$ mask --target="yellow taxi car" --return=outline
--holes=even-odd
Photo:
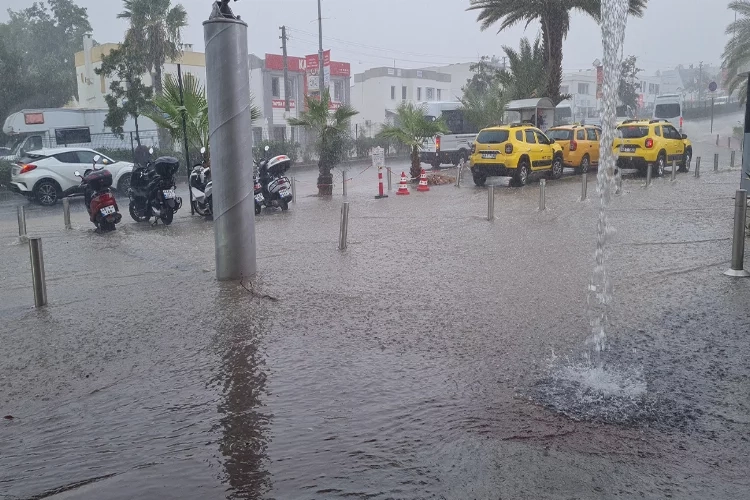
[[[481,130],[471,148],[470,167],[476,186],[483,186],[488,176],[512,176],[512,185],[525,186],[532,174],[544,173],[553,179],[559,179],[563,172],[563,154],[561,146],[545,135],[542,131],[530,124],[513,124],[489,127]]]
[[[617,167],[621,169],[636,169],[644,175],[649,164],[653,164],[653,176],[663,176],[668,163],[675,162],[678,166],[680,171],[685,173],[689,170],[692,157],[692,145],[687,136],[681,133],[669,122],[665,120],[627,120],[617,127],[617,134],[613,146],[613,151],[617,158]]]
[[[576,173],[586,173],[593,166],[598,166],[600,153],[600,139],[601,134],[599,128],[594,126],[583,126],[579,124],[557,126],[547,130],[547,136],[555,140],[555,142],[561,146],[563,153],[563,162],[565,167],[576,169]]]

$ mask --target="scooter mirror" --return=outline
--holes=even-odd
[[[80,172],[76,170],[74,173],[75,176],[79,177],[81,176]]]
[[[93,159],[94,163],[98,163],[100,161],[101,157],[100,155],[95,155]]]
[[[201,155],[202,154],[205,154],[206,150],[205,146],[204,148],[203,146],[200,150]]]
[[[154,149],[152,148],[149,149],[149,154],[153,155],[154,151]]]
[[[267,153],[270,149],[270,146],[266,145],[264,149]]]

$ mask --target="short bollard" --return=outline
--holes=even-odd
[[[345,169],[342,173],[342,192],[343,196],[347,196],[347,182],[346,178],[347,172]]]
[[[345,250],[347,247],[348,227],[349,205],[348,201],[342,204],[340,226],[339,246],[339,250]]]
[[[727,146],[730,150],[731,149],[731,136],[727,138]]]
[[[456,176],[456,182],[455,187],[460,187],[461,177],[462,171],[464,164],[464,162],[462,158],[457,167]]]
[[[672,161],[670,179],[671,181],[675,181],[676,179],[677,166],[675,160]]]
[[[292,203],[296,203],[296,179],[297,178],[293,177],[291,179]]]
[[[392,169],[388,168],[387,169],[387,188],[388,192],[391,192],[392,190]]]
[[[541,211],[545,211],[546,209],[546,180],[541,178],[540,183],[539,206],[539,210]]]
[[[29,239],[29,245],[33,288],[35,307],[41,307],[47,305],[47,299],[42,246],[42,239],[34,237]]]
[[[719,136],[717,133],[716,140],[716,146],[719,146]]]
[[[699,155],[696,160],[695,174],[695,178],[699,178],[700,176],[700,172],[701,158]]]
[[[581,177],[581,201],[586,201],[587,197],[587,193],[588,177],[586,173],[583,173]]]
[[[493,221],[495,217],[494,204],[494,185],[490,185],[488,188],[488,210],[487,221]]]
[[[26,243],[28,240],[26,228],[25,207],[18,205],[17,208],[18,228],[19,232],[19,239],[20,243]]]
[[[714,155],[714,172],[718,172],[719,166],[719,154],[717,153],[715,154]]]
[[[733,150],[732,149],[730,156],[730,167],[734,169],[736,157],[736,152]]]
[[[68,198],[63,198],[62,205],[63,203],[64,226],[66,230],[72,229],[70,217],[70,204]]]
[[[621,173],[620,175],[615,175],[615,194],[619,195],[622,194],[622,185],[623,181]]]
[[[750,276],[750,272],[744,270],[745,229],[745,225],[747,213],[747,190],[741,189],[736,191],[735,202],[734,227],[733,234],[731,269],[727,270],[724,274],[728,276],[737,277],[746,277]]]
[[[651,185],[652,175],[653,165],[648,163],[647,168],[646,187],[648,187]]]

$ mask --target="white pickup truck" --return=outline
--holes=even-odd
[[[425,140],[420,151],[420,162],[432,165],[435,169],[444,164],[458,165],[462,159],[468,160],[471,149],[478,132],[472,125],[466,122],[459,102],[431,102],[425,104],[426,115],[432,119],[443,118],[450,132]]]

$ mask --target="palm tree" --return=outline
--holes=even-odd
[[[542,30],[542,44],[547,78],[546,95],[557,102],[562,100],[560,94],[560,85],[562,77],[562,47],[570,26],[571,11],[581,12],[601,22],[601,0],[470,0],[470,6],[467,10],[480,10],[477,20],[481,23],[481,29],[485,30],[497,23],[501,23],[498,31],[502,31],[520,22],[524,22],[527,27],[533,22],[540,21]],[[629,0],[630,4],[629,11],[631,15],[641,17],[648,0]]]
[[[725,33],[732,36],[726,44],[723,54],[723,67],[727,70],[726,82],[729,95],[740,89],[740,99],[744,103],[747,97],[747,74],[740,74],[742,70],[750,65],[750,0],[739,0],[729,3],[728,9],[735,11],[736,20],[728,25]]]
[[[502,123],[508,101],[502,87],[496,83],[489,85],[483,92],[472,88],[465,88],[463,96],[460,100],[462,104],[464,115],[467,121],[473,125],[477,130]]]
[[[350,148],[350,119],[359,113],[348,105],[342,105],[334,111],[330,112],[330,93],[325,90],[320,99],[310,97],[306,99],[307,110],[301,113],[299,118],[289,118],[288,123],[292,126],[300,126],[311,132],[315,139],[315,147],[319,156],[318,165],[319,170],[318,183],[319,195],[328,196],[332,195],[333,182],[332,169],[344,159]]]
[[[396,140],[411,148],[411,166],[410,175],[414,180],[421,175],[421,162],[419,156],[419,151],[425,140],[430,139],[441,133],[447,133],[448,129],[442,118],[431,120],[426,116],[423,108],[410,102],[403,102],[398,106],[394,125],[384,125],[378,135],[383,138]]]
[[[143,54],[148,71],[153,73],[153,82],[156,95],[160,95],[163,89],[162,80],[162,71],[166,60],[175,60],[181,53],[181,31],[187,24],[187,12],[181,4],[171,6],[171,0],[123,0],[124,10],[116,17],[130,20],[130,27],[126,34],[126,39],[138,53]]]
[[[547,73],[545,69],[544,52],[538,36],[533,45],[525,38],[520,39],[520,47],[518,51],[506,46],[502,46],[508,58],[508,68],[501,70],[497,77],[509,100],[537,97],[543,97],[546,90],[547,80]]]

